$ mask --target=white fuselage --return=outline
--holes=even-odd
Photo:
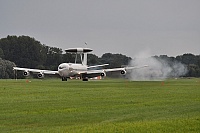
[[[58,68],[58,72],[61,77],[71,77],[80,75],[80,71],[81,72],[87,71],[87,66],[82,64],[68,63],[63,63],[59,65]]]

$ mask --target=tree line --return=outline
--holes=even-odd
[[[41,43],[35,39],[31,37],[27,36],[9,36],[9,35],[5,38],[1,38],[0,41],[0,78],[13,78],[13,72],[12,67],[15,66],[30,68],[46,69],[53,70],[57,70],[57,66],[61,63],[65,62],[69,62],[73,63],[74,61],[75,55],[73,54],[67,53],[63,53],[62,49],[55,47],[51,47]],[[111,64],[106,68],[120,67],[123,65],[128,65],[128,63],[133,59],[130,57],[125,56],[127,55],[118,54],[106,53],[99,57],[94,54],[88,54],[88,65],[104,64],[106,63]],[[188,66],[188,73],[184,76],[193,77],[200,77],[200,55],[194,55],[189,53],[174,57],[169,57],[166,55],[157,56],[157,58],[164,58],[173,62],[174,61],[178,61]]]

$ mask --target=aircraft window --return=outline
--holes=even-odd
[[[63,69],[63,67],[61,66],[59,66],[59,69]]]

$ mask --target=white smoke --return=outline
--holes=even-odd
[[[143,52],[141,53],[128,64],[131,66],[135,66],[139,67],[141,66],[148,65],[148,67],[141,68],[132,70],[128,76],[130,77],[127,77],[131,80],[137,81],[146,80],[163,80],[167,78],[178,77],[185,75],[187,73],[187,69],[186,66],[181,63],[176,61],[172,61],[154,57],[150,57],[148,53],[149,52]]]

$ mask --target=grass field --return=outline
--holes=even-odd
[[[71,132],[121,132],[178,132],[200,132],[200,79],[183,79],[160,81],[146,81],[141,82],[122,80],[106,80],[83,82],[79,80],[70,80],[66,82],[61,82],[60,79],[53,79],[43,80],[31,79],[31,83],[24,80],[0,80],[0,132],[30,132],[34,133],[41,132],[54,132],[58,133]]]

